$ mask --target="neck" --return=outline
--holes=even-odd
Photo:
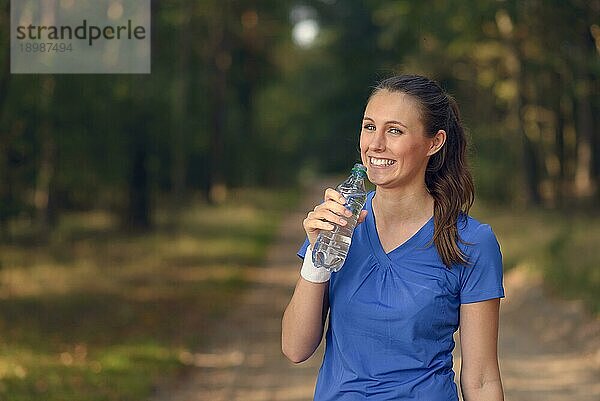
[[[433,215],[434,207],[434,200],[424,184],[421,186],[411,188],[395,189],[377,188],[375,197],[373,199],[374,213],[376,210],[376,215],[378,222],[389,224],[399,224],[415,222],[421,222],[428,219]]]

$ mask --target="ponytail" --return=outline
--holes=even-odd
[[[434,230],[433,241],[444,264],[448,267],[457,264],[467,264],[468,260],[458,246],[459,238],[457,225],[462,214],[467,215],[474,201],[474,186],[472,177],[466,163],[467,144],[464,129],[461,123],[458,108],[454,99],[448,96],[448,113],[447,124],[445,128],[447,140],[442,149],[432,156],[429,161],[425,176],[426,185],[434,200]]]

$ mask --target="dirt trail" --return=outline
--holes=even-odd
[[[545,294],[540,279],[533,276],[524,268],[517,268],[505,276],[506,299],[502,302],[499,352],[501,368],[507,401],[600,401],[600,320],[591,318],[584,310],[583,305],[578,302],[555,299]]]
[[[151,401],[310,401],[312,397],[316,376],[322,356],[323,343],[316,355],[303,364],[293,365],[284,358],[280,350],[280,321],[298,276],[299,260],[295,254],[302,239],[301,222],[306,212],[321,198],[321,185],[308,195],[297,212],[290,214],[281,225],[277,238],[270,249],[265,266],[248,272],[248,278],[252,284],[244,295],[240,306],[218,324],[214,331],[216,335],[198,353],[186,356],[194,367],[188,376],[180,382],[161,389]],[[507,401],[600,401],[600,321],[589,319],[578,303],[553,300],[544,295],[540,282],[522,269],[516,269],[505,276],[507,297],[502,304],[500,343],[501,368]],[[457,352],[456,363],[461,363]]]

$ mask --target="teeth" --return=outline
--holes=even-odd
[[[395,163],[395,160],[386,159],[382,159],[371,157],[370,158],[370,163],[374,165],[381,166],[387,166],[391,165]]]

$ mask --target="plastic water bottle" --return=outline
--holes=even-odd
[[[355,164],[351,171],[350,176],[335,189],[346,199],[345,207],[349,209],[352,213],[351,217],[347,218],[347,224],[343,226],[335,224],[333,231],[322,230],[318,236],[312,254],[313,264],[319,268],[324,268],[330,271],[336,272],[341,269],[345,261],[351,242],[351,238],[360,213],[363,208],[366,201],[367,194],[365,188],[364,180],[366,176],[366,167],[361,164]]]

